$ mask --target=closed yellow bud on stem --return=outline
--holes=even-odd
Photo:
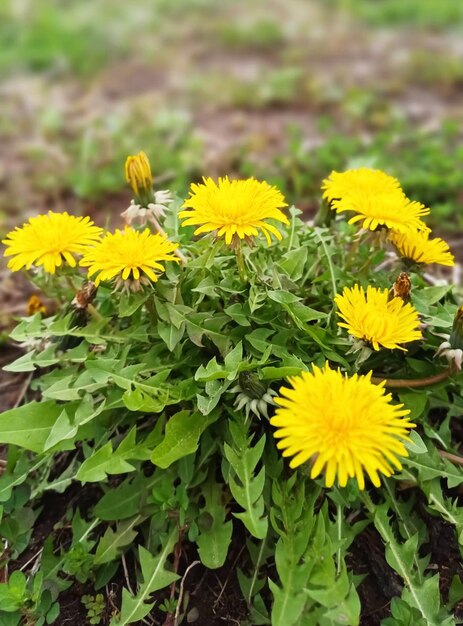
[[[152,200],[152,195],[153,179],[149,159],[144,151],[140,151],[138,154],[128,156],[126,160],[125,167],[126,180],[130,185],[136,197],[143,206],[147,206]]]

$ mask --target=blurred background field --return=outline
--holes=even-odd
[[[449,242],[460,263],[452,277],[463,282],[461,267],[463,256],[463,0],[131,0],[0,0],[0,238],[32,215],[50,209],[90,215],[99,223],[118,226],[132,195],[123,177],[126,156],[144,149],[151,161],[157,189],[169,188],[185,198],[190,183],[204,176],[254,176],[276,184],[291,202],[312,216],[319,206],[321,181],[332,171],[363,165],[378,167],[398,177],[408,195],[432,208],[428,223]],[[0,409],[21,404],[34,373],[1,371],[2,367],[23,353],[7,336],[16,316],[24,315],[31,288],[21,276],[10,274],[0,254]],[[383,589],[365,605],[365,613],[374,614],[384,603]],[[74,594],[68,606],[81,606]]]
[[[175,0],[143,0],[127,3],[110,0],[3,0],[0,4],[0,226],[1,235],[33,213],[50,209],[113,217],[113,224],[130,200],[122,172],[126,154],[145,150],[152,161],[156,185],[186,195],[190,181],[205,175],[252,175],[270,180],[282,188],[289,201],[310,212],[317,207],[321,180],[332,170],[363,164],[380,167],[399,177],[408,195],[431,206],[433,226],[458,245],[463,226],[463,148],[462,137],[463,49],[463,4],[455,0]]]

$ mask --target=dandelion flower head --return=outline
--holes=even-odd
[[[367,168],[360,168],[341,173],[333,172],[323,183],[324,197],[330,201],[332,209],[339,213],[349,211],[357,214],[350,218],[349,223],[362,222],[362,227],[367,230],[376,230],[380,225],[401,232],[420,229],[424,226],[421,218],[429,213],[429,209],[420,203],[407,198],[401,189],[399,181],[381,171]]]
[[[451,252],[448,244],[442,238],[429,238],[430,232],[428,229],[413,232],[399,233],[394,231],[390,232],[389,237],[390,242],[395,246],[400,257],[408,259],[417,263],[428,264],[436,263],[446,266],[455,266],[455,258]]]
[[[65,264],[75,268],[77,262],[75,256],[83,253],[100,239],[102,229],[94,225],[89,217],[77,217],[70,215],[66,212],[60,213],[50,211],[46,214],[31,217],[27,223],[10,232],[2,242],[7,247],[3,256],[12,257],[8,262],[8,267],[13,271],[42,266],[46,273],[55,274],[57,268]]]
[[[80,263],[83,267],[88,267],[89,278],[97,274],[95,281],[96,286],[102,281],[109,281],[117,278],[119,282],[128,281],[135,292],[139,286],[158,281],[158,273],[163,272],[165,268],[161,261],[179,261],[179,258],[174,254],[178,244],[169,241],[165,235],[150,233],[149,229],[139,232],[127,226],[124,231],[117,230],[113,233],[107,233],[98,244],[85,254]]]
[[[380,170],[364,167],[356,169],[351,169],[344,172],[338,172],[334,171],[322,182],[323,197],[330,201],[343,198],[355,192],[365,195],[377,195],[390,192],[401,191],[400,181]]]
[[[344,288],[342,295],[336,295],[335,301],[339,310],[338,314],[344,321],[338,322],[339,326],[347,329],[350,335],[363,340],[371,344],[375,350],[379,350],[380,346],[389,349],[397,349],[405,350],[401,344],[421,339],[420,324],[417,311],[410,303],[406,303],[399,297],[389,298],[389,291],[369,286],[366,291],[358,285],[351,288]]]
[[[269,422],[277,428],[273,435],[279,440],[277,447],[283,450],[283,456],[291,456],[290,467],[295,468],[312,459],[311,478],[315,478],[324,472],[326,486],[331,487],[337,479],[340,486],[344,488],[349,478],[356,478],[360,490],[365,488],[365,472],[376,487],[380,486],[379,472],[386,476],[391,476],[395,469],[401,470],[402,466],[398,457],[409,456],[402,440],[408,440],[409,430],[415,426],[406,416],[410,413],[402,404],[393,405],[391,395],[385,392],[384,383],[376,385],[371,382],[371,371],[366,375],[345,376],[338,370],[332,370],[327,363],[324,368],[313,367],[313,372],[303,372],[298,376],[289,378],[290,387],[281,387],[279,396],[273,400],[279,407]]]
[[[226,177],[219,178],[217,183],[210,178],[203,178],[203,183],[191,185],[190,197],[183,204],[184,210],[179,213],[179,218],[184,219],[183,226],[193,225],[198,227],[194,234],[198,234],[216,231],[218,237],[225,237],[225,243],[230,244],[234,238],[242,239],[255,236],[262,232],[270,245],[270,233],[280,240],[282,236],[276,227],[265,220],[272,219],[285,224],[289,223],[288,218],[280,209],[287,205],[281,192],[275,187],[264,181],[258,181],[253,178],[245,180],[230,180]]]

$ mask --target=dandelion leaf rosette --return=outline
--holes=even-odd
[[[371,608],[362,600],[371,584],[382,597],[377,619],[387,624],[454,624],[463,591],[460,579],[463,520],[458,492],[463,482],[459,421],[463,410],[461,366],[463,360],[462,293],[445,272],[456,262],[450,245],[432,234],[426,220],[430,209],[389,173],[366,167],[326,173],[319,212],[312,226],[292,203],[308,202],[288,186],[284,190],[260,178],[204,177],[176,196],[169,190],[155,190],[157,175],[146,151],[128,156],[124,175],[133,199],[111,232],[86,217],[50,212],[33,218],[4,237],[4,252],[10,271],[25,273],[33,294],[9,336],[18,356],[4,367],[18,394],[0,416],[0,624],[53,624],[73,593],[86,589],[80,605],[88,622],[120,626],[150,621],[167,624],[205,622],[210,618],[271,626],[359,625]]]

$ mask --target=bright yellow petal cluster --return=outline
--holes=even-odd
[[[8,267],[13,271],[17,271],[23,268],[29,269],[33,266],[42,266],[47,273],[54,274],[57,268],[65,262],[72,267],[76,266],[75,255],[84,253],[89,247],[98,241],[103,231],[92,222],[89,217],[78,217],[72,216],[67,213],[55,213],[50,211],[45,215],[31,217],[27,223],[10,232],[2,242],[7,247],[4,253],[6,257],[12,257],[8,262]]]
[[[275,226],[264,221],[268,219],[273,219],[286,224],[290,222],[280,209],[287,205],[281,192],[273,186],[264,181],[258,181],[253,178],[245,180],[230,180],[226,177],[219,178],[217,183],[210,178],[203,178],[203,183],[191,185],[190,197],[184,201],[183,207],[188,207],[179,213],[179,217],[185,220],[182,226],[199,225],[194,234],[217,231],[217,237],[225,237],[225,243],[230,244],[236,235],[240,240],[246,237],[257,236],[259,230],[263,232],[269,245],[271,241],[269,233],[281,241],[282,236]]]
[[[344,172],[338,172],[334,171],[322,182],[323,197],[329,201],[338,200],[348,196],[354,191],[365,196],[370,196],[399,191],[401,191],[401,186],[399,180],[382,171],[365,167],[348,170]]]
[[[398,456],[409,456],[401,439],[408,439],[409,430],[415,426],[405,417],[410,413],[401,405],[391,405],[391,394],[385,393],[384,384],[376,385],[371,382],[371,372],[364,376],[355,375],[351,377],[344,376],[339,370],[332,370],[327,363],[324,369],[313,366],[313,372],[301,372],[300,376],[289,378],[291,388],[281,387],[280,396],[274,399],[279,407],[270,422],[277,429],[273,435],[280,440],[276,446],[283,450],[283,456],[292,456],[290,467],[295,468],[312,458],[311,478],[315,478],[324,470],[326,487],[331,487],[336,479],[341,487],[345,486],[349,478],[356,478],[360,489],[365,487],[364,471],[376,487],[380,486],[379,472],[387,476],[402,468]]]
[[[128,156],[126,160],[125,167],[126,180],[130,185],[136,196],[140,196],[144,193],[151,191],[153,184],[153,179],[151,171],[149,159],[144,151],[140,151],[138,154]]]
[[[406,197],[401,188],[398,180],[381,171],[367,168],[361,168],[340,173],[334,171],[323,183],[324,195],[331,203],[331,207],[339,213],[349,211],[356,213],[348,223],[362,222],[363,229],[375,230],[379,225],[401,232],[405,232],[422,229],[424,225],[421,218],[429,213],[429,209],[417,201],[412,201]]]
[[[154,282],[158,280],[156,272],[163,272],[165,268],[159,261],[180,261],[174,253],[178,245],[168,240],[165,235],[157,234],[151,234],[148,228],[141,233],[127,226],[124,231],[117,230],[113,233],[107,233],[102,240],[85,254],[79,265],[89,268],[88,273],[90,277],[98,274],[95,280],[96,286],[102,281],[109,281],[115,278],[138,281],[144,275]]]
[[[430,230],[422,230],[420,231],[403,233],[391,232],[388,238],[397,250],[399,256],[419,263],[428,264],[435,263],[447,266],[455,266],[455,260],[447,243],[440,238],[429,238],[430,234]]]
[[[383,290],[369,286],[366,292],[358,284],[351,288],[344,288],[342,295],[336,295],[335,301],[339,309],[338,315],[345,321],[337,323],[341,327],[346,328],[351,336],[370,342],[375,350],[379,350],[380,346],[390,349],[398,348],[405,350],[400,344],[406,343],[421,339],[422,335],[419,329],[419,320],[417,311],[410,303],[406,303],[399,297],[389,299],[388,289]]]

